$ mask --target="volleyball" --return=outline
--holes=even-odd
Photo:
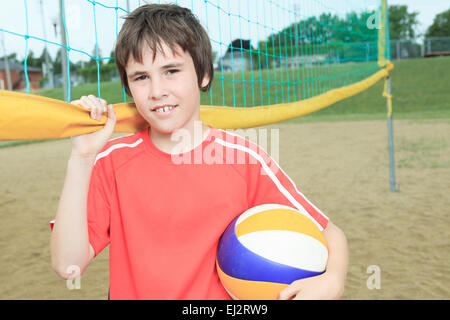
[[[278,299],[279,292],[296,280],[319,275],[325,271],[328,257],[328,251],[326,242],[319,228],[309,215],[287,206],[275,204],[264,204],[249,209],[240,215],[230,223],[220,239],[217,252],[216,268],[223,286],[233,299],[248,300],[271,300]]]

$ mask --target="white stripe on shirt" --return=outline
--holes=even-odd
[[[113,151],[120,148],[127,147],[131,147],[131,148],[135,147],[144,141],[143,140],[142,138],[139,138],[137,141],[131,144],[121,143],[113,145],[106,150],[98,154],[95,161],[94,166],[96,162],[102,158],[107,156]]]
[[[258,154],[252,150],[244,146],[227,142],[219,138],[216,138],[215,141],[224,146],[240,150],[248,153],[254,157],[261,165],[267,174],[272,180],[281,193],[296,207],[298,211],[307,217],[316,224],[317,228],[318,227],[322,232],[323,228],[291,194],[281,183],[276,176],[270,169],[267,165],[263,158]]]
[[[320,214],[328,220],[330,219],[320,210],[305,197],[298,189],[296,185],[292,180],[284,171],[278,163],[271,157],[270,156],[271,159],[288,179],[291,183],[294,188],[295,191],[307,202]],[[229,134],[231,135],[245,140],[245,138],[237,134],[232,133],[221,129],[218,130],[221,131],[225,133],[225,134]],[[251,143],[256,144],[250,141],[248,142]],[[263,149],[264,148],[259,147],[259,148]]]

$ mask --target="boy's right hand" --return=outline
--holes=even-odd
[[[111,137],[113,133],[116,122],[116,116],[112,105],[107,105],[106,101],[102,99],[99,102],[99,98],[92,95],[87,96],[83,96],[78,100],[74,100],[69,103],[79,105],[90,111],[91,118],[100,121],[103,113],[107,113],[107,119],[105,127],[95,132],[72,137],[72,156],[82,157],[83,158],[95,158],[100,151]]]

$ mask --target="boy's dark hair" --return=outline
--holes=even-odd
[[[212,58],[212,53],[210,40],[206,32],[196,17],[189,9],[170,4],[147,4],[138,8],[126,16],[125,21],[119,34],[116,43],[114,55],[117,67],[126,92],[131,97],[131,93],[128,84],[126,71],[125,68],[130,56],[136,61],[142,63],[142,57],[143,47],[146,43],[153,52],[153,59],[155,59],[157,50],[162,51],[161,41],[167,44],[175,55],[176,44],[180,46],[184,52],[188,51],[193,61],[198,80],[198,85],[201,91],[207,92],[210,88],[214,73]],[[205,87],[200,86],[205,75],[209,75],[211,80]]]

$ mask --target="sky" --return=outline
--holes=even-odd
[[[407,5],[409,13],[414,11],[419,12],[418,19],[419,22],[418,31],[420,34],[424,34],[429,26],[433,23],[434,18],[437,14],[442,12],[450,8],[450,1],[446,0],[388,0],[388,5]]]
[[[190,9],[195,13],[209,34],[213,49],[220,56],[224,54],[229,43],[235,38],[250,39],[255,47],[258,40],[266,39],[270,34],[281,30],[295,21],[310,15],[317,15],[326,10],[342,15],[352,10],[361,11],[375,7],[379,0],[207,0],[194,0],[150,1],[146,0],[150,3],[165,2],[177,3]],[[131,11],[147,1],[142,0],[99,0],[94,7],[93,0],[64,0],[65,18],[68,44],[72,49],[69,54],[72,62],[91,60],[85,52],[96,58],[96,42],[102,57],[108,57],[114,48],[116,36],[121,27],[128,5]],[[21,60],[29,50],[33,50],[35,56],[40,56],[45,46],[45,42],[32,37],[54,42],[46,44],[53,59],[60,46],[54,43],[62,43],[58,19],[59,11],[59,0],[0,0],[0,55],[16,53]],[[390,5],[408,5],[409,11],[417,11],[420,24],[418,28],[419,33],[424,33],[437,14],[450,8],[449,0],[387,0]],[[31,36],[27,42],[23,36],[27,34]],[[115,10],[116,5],[122,8]],[[57,27],[55,34],[55,23]]]

